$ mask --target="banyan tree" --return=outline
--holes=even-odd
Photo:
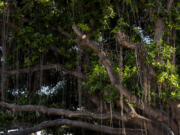
[[[41,134],[66,135],[142,135],[180,135],[180,39],[180,0],[66,0],[0,0],[0,28],[1,32],[0,37],[0,50],[1,54],[0,71],[1,75],[0,80],[0,135],[22,135],[37,134],[38,130]]]

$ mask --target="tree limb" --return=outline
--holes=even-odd
[[[5,130],[3,129],[9,130],[13,129],[26,128],[33,126],[33,124],[32,123],[20,122],[22,123],[17,122],[9,125],[8,123],[8,125],[4,127],[5,126],[0,125],[0,131]]]
[[[48,70],[53,69],[62,70],[70,74],[82,79],[85,79],[85,76],[84,75],[80,73],[75,71],[71,71],[62,66],[63,65],[57,64],[51,64],[47,65],[44,65],[40,66],[42,67],[38,66],[27,68],[17,70],[13,70],[7,71],[5,72],[9,75],[15,75],[19,73],[25,73],[34,72],[42,70]]]
[[[87,110],[79,111],[73,111],[62,109],[52,108],[48,108],[44,106],[28,105],[21,105],[11,104],[4,102],[0,102],[0,107],[2,108],[6,108],[12,110],[14,112],[36,112],[42,114],[50,115],[63,116],[70,118],[82,118],[91,119],[102,120],[106,120],[111,118],[110,113],[100,114],[98,114],[86,111]],[[112,118],[115,119],[120,120],[127,121],[136,116],[131,113],[128,114],[123,116],[123,117],[118,113],[117,112],[113,112],[112,114]]]
[[[56,56],[60,56],[59,55],[61,56],[68,57],[68,54],[62,53],[60,52],[59,48],[58,48],[55,46],[50,46],[50,50],[52,50]]]
[[[57,30],[63,35],[69,38],[71,38],[71,35],[67,32],[65,32],[59,25]]]
[[[48,127],[60,126],[65,125],[72,126],[70,127],[82,128],[98,132],[100,132],[108,134],[114,134],[121,135],[122,133],[122,129],[120,128],[112,128],[107,126],[99,125],[95,125],[84,122],[68,120],[69,119],[58,119],[56,120],[47,121],[40,123],[40,124],[30,128],[26,128],[21,130],[20,128],[20,130],[8,133],[4,133],[0,134],[1,135],[27,135],[27,134],[39,131]],[[140,135],[145,132],[144,131],[143,129],[130,129],[126,128],[126,133],[129,135]]]

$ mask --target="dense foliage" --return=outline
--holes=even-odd
[[[0,105],[2,108],[0,112],[0,126],[4,132],[13,128],[31,127],[45,121],[67,118],[73,120],[86,122],[97,126],[102,125],[108,126],[113,128],[125,129],[138,127],[143,133],[152,134],[148,129],[153,129],[144,118],[152,120],[151,122],[166,124],[175,134],[180,134],[180,120],[177,109],[173,110],[176,103],[180,101],[180,5],[178,0],[104,0],[41,0],[5,0],[0,2],[1,30],[1,50],[2,54],[1,63],[1,101],[11,104],[24,105],[42,105],[51,108],[59,108],[74,111],[85,112],[101,114],[109,114],[110,119],[93,118],[87,119],[82,116],[77,117],[62,115],[53,115],[39,111],[33,111],[33,109],[19,111],[5,105]],[[97,130],[93,131],[89,128],[78,130],[77,126],[73,126],[66,124],[60,126],[44,128],[44,134],[48,133],[57,134],[98,134]],[[146,105],[152,109],[157,109],[164,113],[160,116],[164,118],[163,114],[167,113],[168,120],[160,120],[156,116],[150,109],[148,111],[144,108],[135,100],[125,92],[120,90],[125,89],[140,100]],[[137,124],[138,122],[124,120],[112,116],[117,113],[119,117],[125,115],[132,111],[136,114],[138,119],[147,124]],[[176,122],[177,130],[166,123],[169,120],[171,124]],[[78,28],[79,32],[82,33],[82,37],[78,34],[75,28]],[[112,77],[111,72],[115,73]],[[91,47],[92,43],[95,48]],[[108,69],[112,67],[112,71]],[[119,88],[120,84],[123,88]]]

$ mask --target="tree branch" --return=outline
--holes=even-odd
[[[62,53],[60,52],[59,48],[58,48],[55,46],[50,46],[50,50],[52,50],[56,56],[60,56],[59,55],[61,56],[68,57],[68,54]]]
[[[3,129],[9,130],[13,129],[26,128],[33,126],[33,124],[32,123],[28,123],[22,122],[21,123],[17,122],[15,123],[14,123],[10,125],[8,123],[8,125],[4,127],[5,126],[0,125],[0,131],[5,130]]]
[[[69,119],[59,119],[55,120],[47,121],[40,123],[40,124],[33,127],[20,130],[8,133],[4,133],[0,134],[1,135],[27,135],[27,134],[39,131],[48,127],[51,127],[65,125],[72,126],[70,127],[82,128],[98,132],[100,132],[108,134],[114,134],[121,135],[122,133],[122,129],[120,128],[112,128],[107,126],[99,125],[95,125],[84,122],[68,120]],[[144,131],[143,129],[130,129],[126,128],[126,133],[129,135],[140,135],[145,132]]]
[[[28,105],[21,105],[11,104],[4,102],[0,102],[0,107],[2,108],[6,108],[12,110],[14,112],[36,112],[42,114],[50,115],[63,116],[70,118],[81,118],[88,119],[105,120],[110,119],[111,117],[110,113],[100,114],[98,114],[86,111],[87,110],[79,111],[73,111],[62,109],[52,108],[48,108],[44,106]],[[115,119],[120,120],[127,121],[135,117],[136,116],[131,113],[128,114],[123,116],[120,116],[120,114],[116,112],[113,112],[112,114],[112,118]]]
[[[117,31],[116,38],[119,44],[126,48],[133,49],[133,50],[137,50],[137,45],[132,43],[127,42],[126,40],[127,39],[123,37],[127,37],[125,34],[120,31],[118,33]]]
[[[16,70],[14,70],[6,71],[8,75],[15,75],[19,73],[25,73],[34,72],[42,70],[46,70],[55,69],[62,70],[70,74],[82,79],[85,79],[85,76],[84,75],[80,73],[75,71],[71,71],[62,66],[63,65],[57,64],[51,64],[47,65],[43,65],[40,67],[41,66],[30,67],[32,68],[27,68]]]
[[[74,26],[72,27],[74,31],[78,37],[80,41],[78,41],[82,46],[85,45],[83,46],[87,46],[91,48],[99,57],[107,71],[112,84],[113,85],[119,84],[120,81],[119,80],[115,74],[111,65],[111,63],[107,57],[104,51],[99,49],[96,44],[90,41],[85,34],[83,35],[76,26]]]
[[[65,32],[59,25],[57,30],[63,35],[69,38],[71,38],[71,35],[67,32]]]

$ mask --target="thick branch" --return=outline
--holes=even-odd
[[[55,47],[56,46],[52,46],[51,45],[50,50],[52,50],[56,56],[60,56],[59,55],[61,56],[68,57],[68,54],[62,53],[60,52],[59,48]]]
[[[76,26],[73,26],[73,29],[75,33],[76,33],[78,37],[81,41],[78,42],[83,46],[83,45],[86,46],[90,47],[99,57],[107,71],[112,84],[112,85],[119,84],[120,81],[119,80],[115,74],[111,65],[111,63],[107,57],[104,51],[100,50],[95,43],[91,42],[86,36],[87,35],[83,35]]]
[[[84,75],[79,73],[79,72],[69,70],[62,66],[63,65],[57,64],[50,64],[48,65],[43,65],[40,67],[41,66],[36,66],[34,67],[21,69],[17,70],[13,70],[7,71],[7,74],[10,75],[14,75],[20,73],[26,73],[38,71],[42,70],[46,70],[55,69],[62,70],[70,74],[82,79],[85,79],[85,76]]]
[[[8,133],[0,134],[1,135],[26,135],[30,133],[32,133],[38,131],[39,131],[48,127],[51,127],[65,125],[72,126],[70,127],[82,128],[98,132],[100,132],[108,134],[116,134],[121,135],[122,133],[122,129],[120,128],[112,128],[107,126],[99,125],[95,125],[84,122],[68,120],[69,119],[56,119],[58,120],[47,121],[43,122],[38,125],[35,126],[31,128],[28,128],[17,131],[12,132]],[[144,133],[144,131],[143,129],[127,129],[126,127],[126,133],[129,135],[142,135],[140,134]]]
[[[127,36],[123,33],[119,31],[116,36],[116,38],[119,44],[126,48],[133,49],[133,50],[137,50],[137,45],[136,45],[132,43],[127,42],[126,39],[127,38],[122,38]]]
[[[22,122],[21,123],[17,122],[15,123],[14,123],[10,125],[8,123],[8,125],[4,127],[5,126],[0,125],[0,131],[5,130],[3,129],[9,130],[13,129],[26,128],[31,127],[34,125],[32,123],[28,123]]]
[[[57,30],[63,35],[69,38],[71,38],[71,35],[67,32],[65,32],[59,25]]]
[[[9,109],[15,112],[35,112],[48,115],[64,116],[70,118],[84,118],[88,119],[105,120],[110,119],[111,117],[110,113],[102,114],[98,114],[89,112],[84,110],[85,111],[73,111],[62,109],[52,108],[48,108],[44,106],[28,105],[23,105],[9,104],[4,102],[0,102],[0,107]],[[113,119],[124,120],[122,121],[127,121],[132,118],[136,116],[131,113],[122,117],[119,113],[113,112],[112,117]]]

